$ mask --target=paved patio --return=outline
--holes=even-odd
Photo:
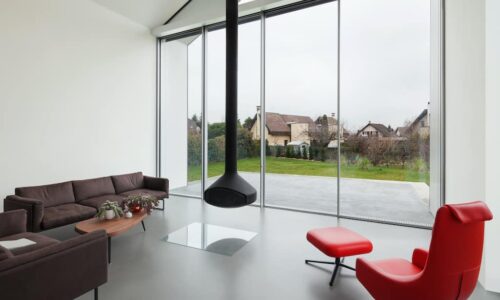
[[[370,218],[425,225],[432,225],[435,217],[428,211],[429,193],[429,187],[424,183],[343,178],[342,178],[340,185],[341,211],[342,215]],[[337,178],[329,177],[276,174],[266,174],[266,204],[294,208],[333,213],[337,213]],[[189,183],[187,187],[173,189],[171,193],[196,196],[200,196],[200,181],[194,181]],[[243,172],[239,174],[259,190],[259,173],[250,173]],[[217,179],[217,177],[208,178],[209,185]]]

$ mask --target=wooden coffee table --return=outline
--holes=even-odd
[[[105,230],[108,236],[108,262],[111,263],[111,238],[119,235],[127,231],[141,222],[144,231],[147,231],[143,220],[147,217],[147,213],[143,211],[133,214],[133,217],[128,219],[124,217],[110,220],[101,220],[94,218],[83,221],[76,224],[75,229],[78,233],[84,234],[92,232],[98,230]]]

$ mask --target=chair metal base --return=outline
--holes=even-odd
[[[332,286],[338,273],[340,268],[342,267],[355,271],[355,268],[351,267],[347,265],[343,264],[344,258],[335,258],[335,262],[324,261],[310,260],[305,260],[305,263],[308,264],[314,263],[323,264],[328,264],[335,265],[331,279],[329,283],[330,286]]]

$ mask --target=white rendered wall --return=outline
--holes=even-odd
[[[446,5],[446,203],[455,203],[485,199],[484,190],[485,159],[484,152],[485,133],[484,78],[485,74],[484,21],[484,0],[471,1],[467,0],[447,0]]]
[[[187,149],[188,91],[188,75],[187,71],[188,61],[188,49],[187,44],[182,41],[162,42],[162,81],[161,129],[161,173],[162,177],[167,177],[170,181],[170,188],[173,189],[186,186],[188,173],[187,174],[188,154]]]
[[[486,161],[485,168],[486,174],[485,199],[495,216],[494,220],[488,223],[486,231],[485,250],[485,262],[483,268],[483,278],[482,282],[486,289],[500,293],[500,183],[500,136],[497,129],[500,128],[500,17],[500,1],[496,0],[486,0],[485,13],[486,11],[485,38],[485,98],[486,102],[485,107],[486,132],[485,139],[485,157]]]
[[[500,292],[500,259],[498,255],[500,248],[500,189],[499,183],[500,173],[500,137],[497,130],[500,125],[500,44],[500,2],[496,0],[446,0],[446,173],[446,203],[456,203],[477,200],[485,201],[494,214],[494,220],[486,224],[485,247],[480,283],[489,291]]]
[[[445,159],[443,151],[444,147],[442,142],[443,122],[442,113],[445,109],[443,103],[443,77],[444,71],[442,67],[444,58],[443,55],[443,19],[442,0],[431,0],[431,8],[430,12],[431,16],[430,37],[431,37],[430,62],[430,103],[429,108],[431,129],[430,142],[430,196],[429,209],[435,215],[442,203],[443,179],[444,170],[442,170],[442,164]]]
[[[6,195],[12,194],[17,186],[36,185],[137,171],[155,175],[155,39],[146,27],[134,23],[88,0],[18,0],[12,1],[2,1],[0,12],[0,209],[3,210],[3,200]]]

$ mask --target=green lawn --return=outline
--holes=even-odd
[[[336,164],[331,162],[323,162],[284,158],[278,158],[270,156],[266,159],[267,173],[319,176],[336,177],[337,173]],[[429,172],[423,174],[412,169],[399,167],[387,167],[383,166],[375,167],[371,167],[365,170],[359,168],[359,166],[343,164],[341,167],[341,176],[348,178],[355,178],[385,180],[418,182],[425,182],[429,185]],[[238,170],[244,172],[260,172],[260,158],[250,158],[248,159],[242,159],[238,161]],[[209,163],[208,173],[208,177],[222,175],[224,168],[224,162],[217,162],[215,163]],[[189,181],[200,180],[201,170],[201,166],[191,166],[189,169]]]

